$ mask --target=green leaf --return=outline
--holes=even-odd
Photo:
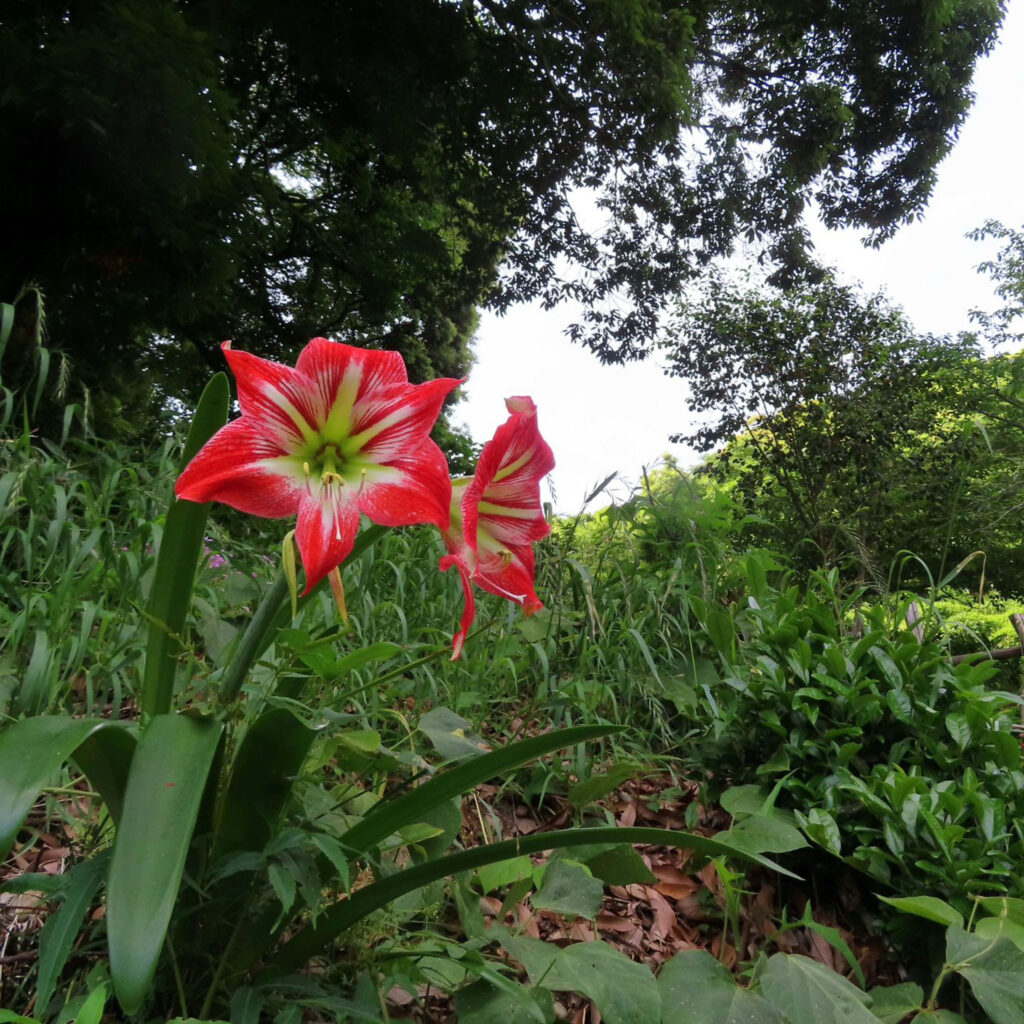
[[[725,832],[717,834],[718,839],[732,846],[757,853],[783,853],[806,847],[808,844],[798,829],[774,816],[755,814],[745,818]]]
[[[42,1024],[38,1019],[22,1016],[8,1010],[0,1009],[0,1024]]]
[[[124,795],[130,766],[137,744],[134,726],[125,725],[120,728],[99,729],[90,734],[76,749],[71,757],[87,777],[91,786],[100,794],[113,821],[119,823],[123,807]]]
[[[872,1012],[885,1024],[899,1024],[911,1013],[922,1008],[924,1001],[924,993],[920,986],[913,983],[908,982],[890,986],[873,988],[868,993],[872,1000],[870,1006]]]
[[[531,901],[534,908],[582,917],[594,921],[600,908],[604,892],[604,884],[579,863],[560,858],[551,861],[545,869],[541,887],[533,896]]]
[[[590,858],[579,857],[590,871],[606,885],[627,885],[637,883],[653,883],[657,881],[657,877],[647,866],[640,854],[629,845],[623,845],[601,852]]]
[[[983,897],[977,901],[979,906],[989,914],[1006,918],[1010,922],[1024,926],[1024,900],[1010,897]]]
[[[422,819],[424,811],[472,790],[475,786],[492,778],[501,777],[516,767],[553,751],[620,732],[622,728],[611,726],[578,726],[533,737],[480,756],[439,773],[425,783],[397,798],[379,803],[364,819],[338,839],[355,854],[363,854],[406,825]]]
[[[965,715],[957,713],[949,713],[944,720],[947,730],[957,745],[962,753],[970,744],[972,737],[970,726]]]
[[[36,993],[36,1006],[45,1009],[49,1004],[87,912],[97,892],[107,865],[108,857],[102,854],[92,859],[81,862],[67,872],[61,891],[61,903],[59,909],[48,915],[40,934],[38,946],[39,960]]]
[[[19,827],[43,788],[56,774],[61,767],[88,738],[99,730],[119,730],[124,726],[102,719],[73,719],[57,716],[44,716],[20,721],[6,727],[0,733],[0,779],[4,780],[0,790],[0,860],[4,859],[12,846]]]
[[[761,855],[737,850],[713,839],[678,831],[642,827],[620,828],[611,826],[535,834],[470,849],[415,865],[368,885],[323,911],[279,950],[269,961],[266,974],[276,976],[299,967],[350,926],[400,896],[442,878],[508,858],[549,850],[602,843],[641,843],[693,850],[708,857],[736,855],[791,877],[797,877]]]
[[[1007,938],[999,938],[993,942],[967,933],[956,936],[950,927],[947,942],[947,957],[958,973],[968,981],[975,997],[994,1024],[1024,1024],[1024,953]],[[976,940],[968,943],[963,937]]]
[[[470,756],[477,756],[487,752],[488,748],[482,739],[473,733],[473,724],[445,707],[436,707],[421,717],[418,727],[428,738],[440,755],[446,760],[454,760]]]
[[[960,912],[944,901],[934,897],[924,896],[893,898],[878,896],[881,901],[890,905],[896,909],[946,926],[953,925],[959,928],[963,928],[964,920]]]
[[[628,762],[615,765],[606,773],[593,776],[573,786],[568,793],[568,799],[575,807],[584,807],[607,796],[624,783],[636,777],[640,770],[638,766]]]
[[[152,719],[141,736],[129,775],[122,820],[116,836],[108,886],[107,923],[111,973],[117,998],[125,1012],[134,1013],[142,1003],[155,971],[174,905],[207,778],[219,744],[222,726],[214,721],[187,715],[159,715]]]
[[[975,925],[975,934],[984,938],[993,940],[1000,937],[1008,938],[1018,949],[1024,951],[1024,926],[1002,917],[986,917],[977,921]]]
[[[270,838],[292,792],[294,778],[298,775],[316,733],[285,708],[272,708],[258,716],[243,736],[233,761],[214,847],[214,858],[239,850],[262,850]]]
[[[75,1019],[75,1024],[101,1024],[104,1009],[108,999],[108,984],[101,984],[90,991],[88,996],[80,1008]]]
[[[602,941],[576,943],[563,949],[555,948],[555,955],[549,967],[539,976],[530,976],[534,984],[555,991],[573,991],[593,1000],[607,1024],[651,1024],[661,1018],[661,999],[657,983],[647,966],[630,960],[622,953]]]
[[[524,856],[510,859],[483,866],[477,871],[477,878],[484,894],[488,893],[525,878],[533,875],[534,865],[530,858]]]
[[[841,835],[837,824],[832,816],[822,808],[811,807],[806,816],[797,811],[796,818],[801,827],[809,837],[835,856],[841,856]]]
[[[657,979],[662,1003],[662,1024],[784,1024],[784,1017],[761,995],[739,986],[731,973],[705,950],[687,950],[677,954],[663,966]]]
[[[202,548],[209,505],[173,499],[167,513],[154,576],[150,590],[149,614],[150,620],[140,704],[142,712],[147,715],[163,714],[170,710],[182,633],[192,596],[193,583]],[[198,403],[187,438],[180,465],[182,471],[199,450],[227,422],[230,393],[226,374],[218,373],[211,379]]]
[[[230,1009],[231,1024],[260,1024],[260,1015],[266,996],[252,987],[242,986],[235,990],[231,997]]]
[[[487,981],[480,980],[456,992],[454,999],[454,1006],[459,1024],[536,1024],[547,1024],[554,1019],[554,1010],[550,994],[542,989],[536,993],[525,985],[514,984],[510,986],[499,988]]]
[[[878,1024],[878,1019],[868,1009],[869,997],[838,973],[804,956],[776,953],[769,959],[761,976],[761,993],[791,1020],[819,1024]]]

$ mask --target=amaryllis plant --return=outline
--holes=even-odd
[[[519,603],[528,616],[543,607],[534,590],[533,543],[550,532],[540,504],[540,481],[554,466],[553,454],[538,432],[536,407],[528,396],[507,399],[510,417],[483,450],[474,478],[452,482],[444,455],[429,436],[446,397],[463,381],[445,377],[418,385],[410,384],[402,357],[397,352],[368,350],[315,337],[300,353],[294,368],[237,351],[226,341],[222,347],[236,378],[242,416],[218,430],[189,464],[176,483],[177,497],[194,502],[219,501],[251,514],[271,518],[297,516],[296,540],[306,576],[305,594],[342,563],[352,550],[362,514],[381,527],[432,524],[441,531],[450,554],[441,560],[441,569],[457,566],[465,591],[465,609],[453,646],[453,658],[459,658],[476,611],[471,580],[485,590]]]
[[[450,813],[452,799],[529,761],[616,733],[611,725],[583,725],[540,733],[421,776],[392,794],[361,793],[369,809],[296,819],[296,784],[314,785],[323,765],[319,739],[337,725],[301,698],[306,678],[294,672],[307,640],[286,640],[299,603],[290,542],[284,572],[262,598],[219,670],[207,676],[187,646],[210,501],[220,501],[261,517],[298,517],[295,535],[310,592],[326,575],[340,596],[340,564],[391,526],[425,524],[438,528],[448,551],[439,565],[458,569],[466,605],[453,646],[459,657],[474,616],[474,586],[514,601],[529,615],[542,606],[534,588],[533,543],[549,531],[538,499],[541,478],[554,466],[551,451],[538,432],[535,404],[526,396],[508,399],[509,417],[482,451],[474,477],[452,483],[443,454],[429,436],[444,400],[461,381],[446,378],[413,386],[398,353],[364,350],[317,338],[303,350],[293,368],[224,347],[237,379],[241,416],[228,424],[229,388],[224,374],[213,377],[195,412],[173,501],[164,519],[146,612],[148,637],[137,693],[138,719],[40,714],[0,727],[0,861],[7,855],[40,791],[71,759],[106,812],[95,820],[111,855],[82,861],[67,872],[64,898],[37,992],[37,1006],[48,1006],[73,945],[77,922],[102,885],[110,979],[121,1010],[142,1020],[205,1018],[244,1006],[246,1019],[256,1019],[266,998],[291,999],[295,974],[367,915],[423,885],[495,862],[552,849],[647,842],[724,855],[726,844],[683,832],[609,826],[546,832],[459,849]],[[395,644],[372,644],[322,669],[333,683],[355,667],[405,657]],[[425,825],[441,853],[388,852],[411,843]],[[257,687],[243,688],[257,664],[272,668]],[[296,890],[280,857],[302,871]],[[318,646],[345,637],[339,632],[315,640]],[[378,671],[366,686],[378,686],[388,675]],[[377,876],[350,891],[350,879]],[[359,533],[363,515],[376,524]],[[435,818],[448,822],[439,840]],[[545,1019],[538,1004],[529,1019]]]

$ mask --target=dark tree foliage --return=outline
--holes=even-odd
[[[746,540],[789,552],[806,568],[844,564],[854,577],[886,586],[902,551],[911,551],[928,564],[936,579],[974,550],[986,551],[988,577],[1009,592],[1024,586],[1019,489],[1024,446],[1024,362],[1018,356],[984,360],[974,339],[918,337],[900,312],[880,297],[868,297],[827,277],[815,287],[779,293],[714,278],[681,313],[679,342],[670,352],[670,373],[689,380],[692,409],[712,415],[693,434],[680,438],[706,451],[718,446],[702,471],[734,487],[733,495],[754,518],[748,523]],[[919,562],[904,564],[904,579],[923,579]],[[979,557],[971,569],[976,578],[983,563]]]
[[[290,0],[6,0],[0,9],[0,116],[7,157],[0,165],[5,244],[0,252],[0,294],[9,297],[30,280],[46,292],[53,339],[70,352],[86,382],[128,401],[145,370],[159,370],[157,398],[184,392],[220,361],[216,345],[225,336],[262,355],[289,355],[314,333],[400,349],[417,377],[466,370],[477,304],[577,299],[585,308],[573,334],[608,362],[643,357],[656,335],[661,313],[682,282],[742,238],[760,241],[780,282],[799,277],[808,245],[800,217],[811,199],[829,223],[861,225],[879,239],[921,209],[971,100],[969,84],[976,57],[991,47],[1002,13],[998,0],[817,0],[680,4],[673,0]],[[578,220],[571,200],[578,188],[596,195],[602,224],[592,230]]]

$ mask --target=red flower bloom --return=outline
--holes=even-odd
[[[247,513],[270,518],[297,516],[296,538],[307,579],[305,593],[345,559],[353,546],[361,514],[386,527],[430,522],[443,530],[449,526],[451,485],[445,456],[429,436],[446,396],[462,381],[444,378],[417,385],[410,384],[402,357],[397,352],[366,350],[315,337],[301,352],[294,368],[222,346],[237,381],[241,417],[226,425],[201,449],[176,482],[176,496],[194,502],[220,501]]]
[[[482,451],[473,479],[453,482],[451,524],[443,535],[450,554],[439,561],[443,572],[454,566],[458,569],[465,594],[465,605],[459,629],[453,640],[453,660],[460,657],[467,633],[476,615],[472,584],[520,604],[528,616],[543,607],[534,590],[534,557],[532,544],[551,532],[540,505],[539,482],[554,466],[554,456],[538,431],[536,407],[529,397],[516,397],[505,400],[510,416]]]

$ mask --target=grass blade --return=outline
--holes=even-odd
[[[196,569],[201,554],[209,505],[172,499],[166,519],[151,591],[149,611],[150,621],[140,705],[144,715],[164,714],[170,711],[179,643],[191,599]],[[229,387],[226,375],[220,372],[214,376],[203,392],[192,421],[180,465],[182,470],[201,447],[228,419]]]

